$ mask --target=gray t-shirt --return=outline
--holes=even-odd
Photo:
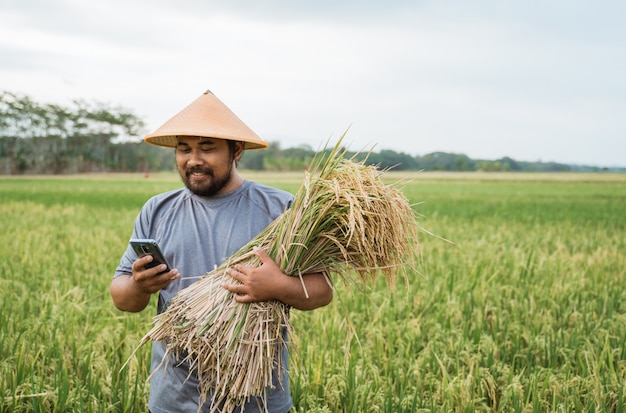
[[[159,244],[169,264],[180,271],[181,278],[160,291],[157,311],[161,314],[172,296],[197,280],[196,278],[215,268],[252,239],[291,205],[293,197],[290,193],[246,180],[240,187],[229,193],[208,197],[196,196],[186,188],[157,195],[147,201],[135,221],[132,238],[154,238]],[[167,366],[162,364],[165,349],[162,343],[154,342],[152,348],[151,372],[159,368],[151,377],[149,407],[152,412],[193,412],[197,411],[199,398],[196,375],[189,376],[188,366],[170,361]],[[286,346],[283,353],[282,385],[275,376],[274,388],[268,389],[265,401],[269,412],[288,412],[292,405],[286,368],[288,356]],[[137,258],[130,245],[122,258],[114,276],[132,273],[132,264]],[[263,401],[253,399],[243,407],[246,413],[262,411]],[[210,411],[210,403],[206,402],[202,411]],[[206,400],[212,399],[209,393]]]

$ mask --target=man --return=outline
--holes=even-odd
[[[125,251],[109,288],[114,304],[121,311],[139,312],[146,308],[152,294],[159,292],[157,312],[166,310],[169,299],[236,252],[290,206],[293,196],[286,192],[245,180],[238,174],[237,163],[244,150],[264,148],[268,146],[212,93],[207,91],[156,131],[146,136],[145,141],[159,146],[174,147],[177,169],[186,187],[157,195],[146,202],[135,221],[132,238],[156,238],[172,270],[164,272],[164,266],[145,268],[153,260],[150,255],[138,258],[130,247]],[[263,264],[257,268],[239,265],[229,269],[229,274],[240,283],[227,284],[222,287],[234,293],[234,299],[241,303],[278,300],[299,310],[311,310],[328,304],[332,299],[333,293],[323,274],[307,274],[304,278],[308,299],[299,278],[285,275],[263,250],[255,250]],[[163,362],[165,347],[159,342],[153,343],[151,365],[151,374],[149,408],[152,413],[193,412],[198,410],[198,381],[187,365],[168,358]],[[287,370],[275,373],[276,381],[263,400],[252,399],[242,407],[247,412],[263,411],[266,407],[269,412],[288,412],[292,407]],[[209,394],[202,411],[211,411]],[[278,374],[282,375],[282,385],[278,379]]]

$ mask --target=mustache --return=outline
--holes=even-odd
[[[212,168],[193,167],[195,168],[190,168],[185,170],[185,175],[189,178],[191,174],[196,173],[203,173],[208,175],[212,177],[214,176],[214,172]]]

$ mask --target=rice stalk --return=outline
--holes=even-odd
[[[391,286],[396,276],[412,264],[417,251],[417,224],[414,213],[407,200],[399,190],[382,182],[382,171],[345,157],[346,151],[340,148],[341,139],[334,148],[316,155],[290,208],[258,235],[223,264],[174,296],[167,310],[156,317],[154,326],[143,338],[140,345],[153,341],[164,341],[168,354],[188,362],[200,381],[200,405],[206,402],[207,390],[213,389],[213,411],[230,412],[253,396],[262,397],[272,382],[272,375],[286,368],[280,355],[291,331],[288,306],[278,301],[243,304],[235,302],[232,293],[222,288],[220,284],[236,282],[225,271],[236,263],[257,268],[262,263],[252,251],[255,246],[265,250],[285,273],[293,276],[322,272],[333,279],[360,286],[381,274]]]

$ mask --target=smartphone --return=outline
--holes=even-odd
[[[155,239],[131,239],[130,244],[133,249],[138,257],[142,257],[146,255],[152,255],[153,261],[147,264],[145,268],[152,268],[159,265],[164,264],[167,266],[166,270],[162,272],[170,272],[170,267],[166,260],[157,243]]]

